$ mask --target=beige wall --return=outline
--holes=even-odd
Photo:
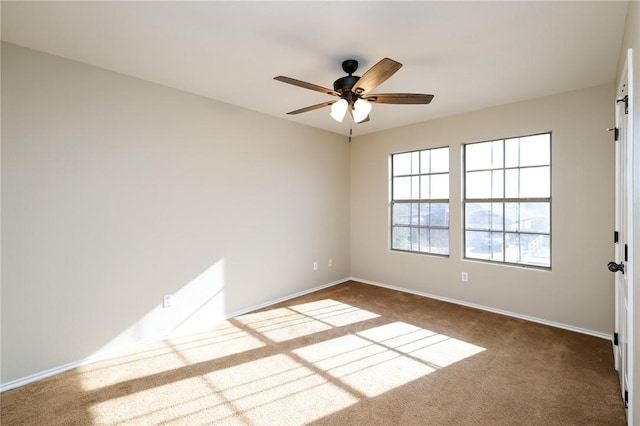
[[[633,49],[633,73],[631,78],[633,86],[632,100],[633,108],[632,114],[633,128],[633,163],[636,167],[632,170],[633,178],[632,190],[633,202],[633,225],[634,233],[631,248],[632,262],[630,271],[634,311],[631,327],[633,341],[631,345],[632,368],[629,372],[630,384],[631,406],[629,413],[630,424],[640,424],[640,340],[639,336],[640,318],[640,1],[629,1],[625,29],[618,70],[618,76],[622,74],[622,68],[629,48]]]
[[[349,145],[346,138],[121,75],[8,44],[2,44],[2,378],[4,383],[165,334],[173,330],[208,325],[227,314],[349,277]],[[166,310],[159,307],[165,294],[174,294],[175,307]],[[319,271],[313,271],[313,261],[319,261]]]
[[[606,335],[613,334],[613,277],[605,265],[613,258],[614,192],[614,147],[611,134],[604,129],[613,125],[613,84],[474,112],[356,138],[352,144],[351,159],[351,272],[354,277],[526,316]],[[461,143],[552,131],[552,271],[498,265],[461,259]],[[450,220],[451,253],[449,258],[389,251],[389,202],[388,161],[391,153],[442,146],[450,146],[451,211]],[[469,273],[469,283],[460,282],[462,271]]]

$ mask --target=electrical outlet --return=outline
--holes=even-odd
[[[317,271],[319,268],[318,262],[314,262],[313,265],[313,269]]]
[[[173,295],[169,294],[165,295],[164,294],[163,303],[163,308],[169,308],[173,306]]]
[[[468,282],[468,273],[466,272],[462,272],[461,277],[461,281],[464,282]]]
[[[328,267],[332,267],[332,263],[333,264],[331,257],[329,260],[328,258]]]

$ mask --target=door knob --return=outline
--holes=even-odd
[[[608,267],[609,271],[613,272],[617,272],[619,271],[623,273],[624,275],[624,264],[622,263],[618,264],[612,261],[608,263]]]

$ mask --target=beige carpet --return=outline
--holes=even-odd
[[[610,341],[390,290],[350,282],[224,322],[209,332],[165,341],[117,358],[96,363],[2,393],[2,425],[137,425],[160,424],[195,425],[626,425]]]

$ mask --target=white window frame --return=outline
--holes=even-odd
[[[462,173],[463,177],[462,227],[463,243],[462,251],[463,259],[551,270],[552,264],[552,253],[551,249],[552,225],[552,132],[540,133],[472,143],[463,145]],[[495,149],[502,158],[497,164],[486,168],[467,169],[468,147],[479,144],[500,144],[502,141],[502,151]],[[548,136],[548,162],[532,165],[522,165],[520,140],[526,138]],[[541,169],[548,167],[548,196],[526,196],[527,189],[522,187],[522,171],[532,171],[536,168]],[[490,186],[488,190],[489,195],[484,197],[468,197],[469,183],[471,179],[476,186],[479,179],[469,175],[473,173],[491,175]],[[542,212],[546,204],[548,225],[542,215],[535,218],[543,225],[534,225],[534,230],[527,230],[525,224],[534,221],[531,219],[524,220],[520,215],[523,206],[533,211],[538,206]],[[490,208],[487,220],[488,226],[478,226],[467,216],[474,205],[478,207]],[[505,143],[518,140],[518,166],[507,165]],[[470,241],[484,235],[485,238],[488,234],[487,252],[473,253],[476,243]],[[517,194],[508,194],[507,186],[514,187],[514,183],[507,178],[508,171],[519,177],[517,184]],[[508,224],[507,219],[513,211],[518,211],[518,220]],[[509,241],[517,241],[510,250],[507,246]],[[535,257],[536,246],[538,253],[546,255]],[[548,259],[547,263],[536,259]],[[493,159],[495,156],[494,151],[491,145]],[[541,231],[546,225],[547,231]],[[498,182],[494,188],[494,181]],[[477,245],[484,246],[484,242]],[[516,226],[515,230],[510,228]]]

